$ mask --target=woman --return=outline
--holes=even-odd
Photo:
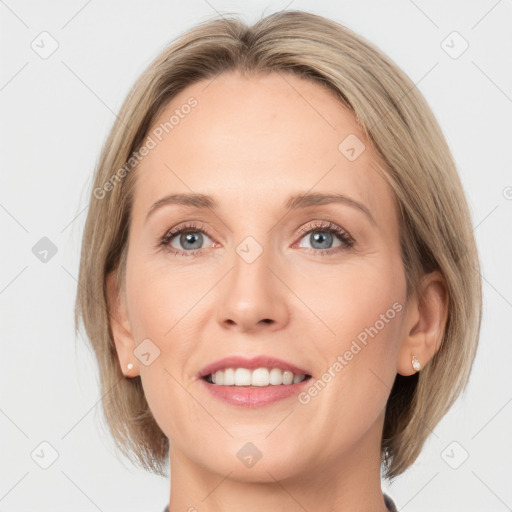
[[[192,29],[163,51],[135,83],[104,146],[95,176],[83,241],[75,322],[82,320],[98,358],[106,419],[119,449],[137,465],[164,476],[169,463],[172,490],[166,511],[295,510],[397,510],[392,499],[381,492],[381,467],[389,480],[402,473],[416,460],[429,433],[449,409],[467,382],[477,346],[481,314],[479,262],[466,199],[450,152],[432,112],[410,79],[374,45],[333,21],[298,10],[272,14],[249,27],[235,18],[214,19]]]

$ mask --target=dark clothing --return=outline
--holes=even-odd
[[[388,508],[389,512],[397,512],[397,509],[395,504],[391,498],[385,494],[383,494],[385,503],[387,508]],[[169,512],[168,506],[166,506],[163,512]]]
[[[384,500],[387,507],[390,512],[397,512],[397,510],[396,506],[394,502],[388,495],[384,494]]]

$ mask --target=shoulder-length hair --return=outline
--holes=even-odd
[[[449,298],[448,317],[439,350],[420,372],[409,377],[397,376],[386,405],[381,451],[386,477],[393,479],[416,460],[428,435],[465,388],[477,349],[482,310],[479,259],[464,191],[448,146],[434,115],[416,86],[406,74],[376,46],[342,25],[317,15],[301,11],[285,11],[272,14],[249,26],[232,16],[204,21],[175,40],[149,66],[138,79],[127,96],[102,150],[96,170],[83,237],[75,312],[75,327],[77,331],[82,320],[99,363],[103,409],[109,429],[119,450],[137,465],[165,476],[170,442],[157,424],[148,406],[139,377],[123,378],[110,326],[106,287],[106,276],[114,272],[119,291],[123,292],[127,242],[138,152],[158,115],[173,97],[194,82],[213,78],[223,72],[238,71],[249,75],[259,73],[290,73],[322,85],[335,94],[341,103],[353,111],[364,132],[384,162],[382,171],[392,188],[399,208],[401,253],[406,276],[408,297],[415,290],[423,274],[439,269],[446,281]]]

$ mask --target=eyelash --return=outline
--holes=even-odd
[[[306,248],[314,254],[329,255],[344,250],[352,248],[356,241],[344,230],[335,224],[328,221],[318,221],[318,224],[305,226],[299,230],[300,238],[301,239],[308,234],[316,231],[334,234],[346,246],[327,249],[322,249]],[[163,247],[176,256],[195,256],[203,250],[201,249],[190,251],[185,251],[171,247],[169,244],[175,236],[185,233],[193,233],[200,232],[211,238],[207,232],[199,226],[193,223],[178,226],[170,230],[160,239],[159,246]]]

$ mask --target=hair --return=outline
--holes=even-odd
[[[138,151],[158,115],[179,92],[195,82],[213,78],[221,73],[235,71],[251,76],[260,73],[290,73],[321,85],[334,93],[341,103],[351,110],[382,161],[382,171],[392,188],[399,211],[401,253],[407,285],[407,297],[418,288],[422,276],[437,269],[445,279],[448,295],[448,316],[438,351],[420,372],[407,377],[397,374],[386,407],[381,446],[381,458],[385,477],[392,479],[410,466],[417,458],[427,437],[466,387],[477,349],[482,311],[480,269],[469,209],[453,158],[435,117],[424,98],[410,78],[376,46],[343,25],[315,14],[294,10],[275,13],[261,19],[251,26],[231,15],[204,21],[170,43],[138,78],[124,102],[102,149],[97,166],[83,235],[75,311],[75,328],[78,333],[81,318],[98,361],[103,399],[102,404],[108,427],[119,450],[135,464],[165,477],[169,451],[169,441],[156,422],[146,400],[140,378],[125,378],[121,369],[111,329],[105,278],[113,272],[118,292],[123,293],[131,209]]]

